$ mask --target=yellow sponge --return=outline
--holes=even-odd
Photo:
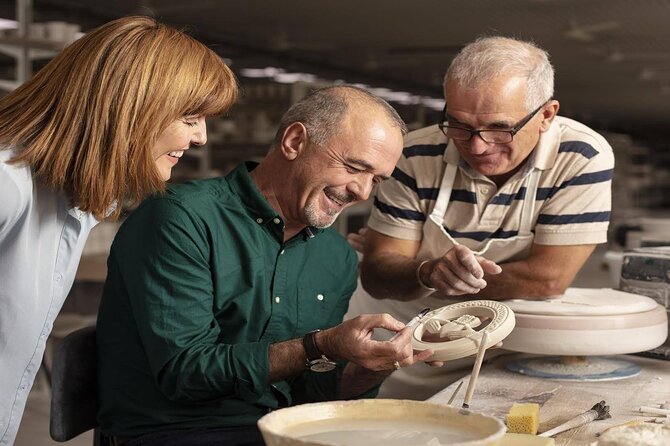
[[[514,403],[507,416],[507,422],[508,432],[515,433],[519,433],[535,435],[537,432],[539,424],[539,405],[535,403]]]

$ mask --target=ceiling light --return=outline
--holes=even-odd
[[[0,30],[4,30],[17,29],[18,27],[18,22],[14,20],[4,19],[5,18],[0,18]]]
[[[318,78],[314,75],[307,73],[278,73],[271,77],[274,80],[279,83],[287,83],[304,82],[313,83],[317,82]]]
[[[608,61],[616,63],[631,61],[659,61],[666,60],[670,59],[670,52],[648,52],[628,53],[624,53],[617,50],[613,50],[607,57]]]
[[[320,78],[316,75],[310,73],[292,72],[287,72],[283,69],[274,67],[267,67],[263,68],[244,68],[239,70],[240,75],[249,78],[269,78],[279,83],[288,83],[303,82],[315,84],[329,83],[335,85],[348,84],[368,91],[388,101],[408,105],[422,105],[429,109],[441,110],[445,101],[441,98],[434,98],[426,96],[420,96],[404,91],[398,91],[383,87],[373,87],[369,85],[361,83],[349,83],[344,80],[340,79],[333,81]]]
[[[643,69],[638,76],[640,80],[645,81],[662,80],[666,80],[670,79],[670,70]]]
[[[282,68],[268,67],[264,68],[244,68],[240,70],[240,75],[251,78],[270,78],[278,74],[286,72]]]

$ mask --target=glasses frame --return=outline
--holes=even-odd
[[[505,144],[513,141],[514,137],[535,115],[551,101],[551,98],[550,98],[529,114],[516,123],[513,127],[508,130],[490,129],[473,130],[458,126],[445,125],[446,117],[447,106],[446,101],[442,113],[442,115],[445,120],[437,125],[445,136],[449,137],[447,134],[448,129],[451,128],[469,132],[470,135],[468,139],[458,139],[458,141],[471,141],[474,135],[479,136],[484,142],[491,143]],[[510,140],[506,142],[487,141],[481,134],[483,132],[489,132],[508,133],[510,136]],[[450,137],[451,138],[456,140],[454,137]]]

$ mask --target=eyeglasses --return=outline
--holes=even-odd
[[[551,99],[549,99],[521,120],[509,130],[494,130],[490,129],[474,130],[456,126],[452,126],[444,123],[437,124],[441,131],[449,138],[460,141],[470,141],[474,135],[478,135],[482,140],[488,143],[506,144],[512,142],[515,135],[530,121],[532,117],[540,111]],[[446,117],[447,104],[445,103],[442,116]]]

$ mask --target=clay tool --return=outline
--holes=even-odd
[[[534,395],[529,395],[517,401],[520,403],[536,403],[541,406],[547,402],[550,399],[555,396],[556,392],[561,387],[557,387],[549,391]]]
[[[612,417],[609,413],[609,406],[607,406],[605,401],[603,400],[594,405],[591,409],[579,415],[556,427],[538,435],[544,437],[550,437],[571,429],[576,428],[596,420],[600,420]]]
[[[419,314],[410,320],[406,325],[407,326],[414,328],[427,313],[430,312],[430,308],[425,308],[419,312]],[[399,333],[396,333],[391,337],[389,341],[393,341],[398,335],[399,337]]]
[[[451,405],[451,404],[455,398],[461,388],[463,384],[463,381],[460,381],[458,385],[452,394],[447,403],[447,405]]]
[[[464,409],[469,409],[469,404],[471,400],[474,390],[475,385],[481,366],[486,348],[486,344],[488,337],[488,331],[484,330],[482,336],[480,340],[477,354],[472,372],[468,384],[464,401],[462,407]]]
[[[648,413],[657,415],[661,415],[670,416],[670,409],[665,409],[648,406],[642,406],[637,410],[641,413]]]

